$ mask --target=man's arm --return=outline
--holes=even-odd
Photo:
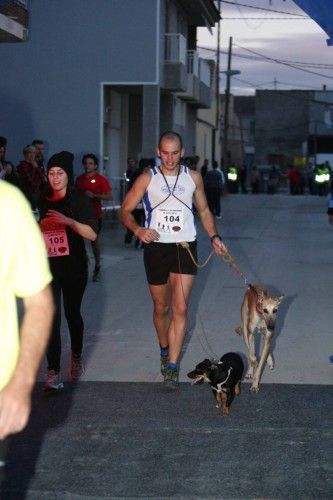
[[[202,176],[197,172],[191,172],[192,178],[196,185],[196,189],[194,195],[194,202],[198,212],[201,222],[209,237],[211,238],[218,235],[214,217],[210,211],[207,203]],[[227,248],[220,239],[216,237],[212,240],[212,244],[215,252],[219,255],[224,256],[227,252]]]
[[[145,193],[151,178],[151,173],[148,171],[140,175],[126,195],[118,214],[120,221],[142,241],[148,243],[159,239],[159,234],[153,229],[143,228],[138,225],[132,214],[133,211],[142,199]]]
[[[92,197],[97,199],[99,200],[112,201],[113,197],[112,192],[112,190],[102,193],[93,193],[93,195]]]
[[[3,439],[9,435],[20,431],[26,426],[30,412],[31,405],[30,398],[31,393],[42,357],[44,354],[50,333],[54,310],[52,295],[49,285],[40,292],[32,296],[23,299],[24,307],[24,312],[21,329],[19,358],[14,372],[9,382],[0,393],[0,439]]]

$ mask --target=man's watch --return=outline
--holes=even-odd
[[[218,234],[214,234],[214,235],[210,237],[211,243],[213,243],[214,239],[220,239],[218,240],[222,241],[222,239],[220,235]]]

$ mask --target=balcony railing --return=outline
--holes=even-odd
[[[211,83],[211,73],[209,64],[204,59],[200,58],[199,59],[199,75],[200,81],[206,85],[208,87],[210,87]]]
[[[178,33],[175,34],[169,33],[165,35],[165,63],[176,63],[178,62],[186,65],[186,40],[184,36]]]
[[[198,56],[197,51],[193,50],[188,50],[187,53],[187,73],[198,77],[199,75],[199,60]]]
[[[28,22],[29,18],[28,11],[28,0],[0,0],[0,42],[12,42],[23,41],[27,39],[28,29]]]

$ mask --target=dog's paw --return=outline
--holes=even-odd
[[[273,359],[271,355],[268,355],[266,363],[267,363],[268,367],[272,370],[274,369],[274,363]]]
[[[260,388],[256,385],[252,384],[250,388],[250,391],[253,393],[258,393],[259,389]]]
[[[250,368],[249,368],[245,375],[245,378],[249,380],[249,379],[252,380],[253,376],[253,371],[252,367]]]

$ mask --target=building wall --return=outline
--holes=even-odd
[[[156,39],[159,25],[156,21],[159,0],[99,0],[95,3],[88,0],[34,0],[31,4],[29,40],[20,44],[0,44],[1,73],[0,88],[0,133],[8,138],[8,158],[16,162],[20,159],[22,148],[37,137],[47,141],[49,155],[62,149],[69,149],[79,158],[84,151],[99,152],[101,137],[101,82],[147,82],[156,83],[158,73],[156,52],[159,45]]]
[[[202,166],[204,159],[209,159],[209,166],[211,167],[214,156],[220,166],[221,152],[220,131],[219,129],[218,133],[214,132],[216,125],[217,104],[216,95],[216,78],[215,74],[216,68],[214,60],[208,60],[211,72],[211,107],[204,109],[198,109],[197,112],[196,137],[195,153],[200,157],[199,166]],[[220,102],[219,115],[221,116],[223,112]],[[215,135],[215,148],[213,142],[213,132]]]
[[[302,91],[298,90],[290,91],[279,91],[259,90],[256,92],[255,109],[255,141],[256,161],[257,165],[265,165],[269,163],[269,156],[284,157],[285,167],[296,156],[302,154],[302,144],[307,137],[308,133],[309,107],[309,102],[312,96],[312,91]]]
[[[315,135],[313,134],[322,135],[333,135],[333,91],[313,91],[313,99],[309,105],[309,133]]]
[[[201,167],[205,159],[209,159],[209,164],[211,167],[212,163],[212,128],[210,124],[200,119],[201,120],[197,120],[196,131],[196,153],[199,157],[198,171]]]

